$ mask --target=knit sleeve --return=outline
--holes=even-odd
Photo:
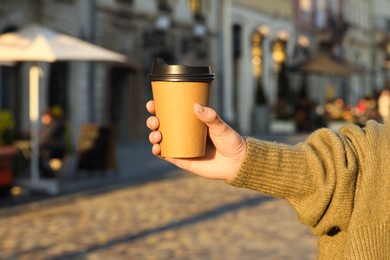
[[[247,138],[247,154],[236,177],[226,182],[232,185],[256,190],[272,196],[286,198],[296,210],[301,222],[309,226],[315,235],[321,235],[327,232],[335,225],[342,228],[347,226],[353,203],[354,190],[358,168],[358,163],[355,151],[348,139],[327,129],[322,129],[313,133],[305,142],[292,146]]]

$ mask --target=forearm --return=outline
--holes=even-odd
[[[284,198],[288,200],[296,210],[301,221],[314,229],[316,234],[321,234],[327,230],[332,223],[336,222],[341,215],[344,222],[339,225],[345,226],[352,207],[355,181],[357,168],[357,163],[354,152],[343,138],[328,130],[322,130],[314,133],[303,143],[293,146],[250,139],[247,140],[248,147],[246,156],[236,177],[226,183],[236,186],[256,190],[272,196]]]
[[[247,154],[235,178],[226,182],[231,185],[239,187],[252,189],[273,196],[286,198],[289,194],[297,192],[306,192],[309,188],[309,182],[302,180],[306,168],[305,153],[298,147],[294,146],[290,146],[248,138],[247,141]]]

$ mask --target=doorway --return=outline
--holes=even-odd
[[[110,112],[110,121],[114,130],[114,134],[118,140],[128,140],[135,139],[139,136],[138,125],[140,114],[139,108],[140,98],[137,83],[136,71],[129,68],[119,67],[115,67],[111,69],[110,76],[110,98],[109,102]]]
[[[48,102],[47,104],[49,108],[57,107],[61,108],[64,118],[62,119],[67,120],[67,107],[68,93],[67,88],[68,88],[67,84],[68,80],[68,62],[55,62],[51,64],[49,80],[48,93]]]

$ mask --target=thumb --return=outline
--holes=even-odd
[[[211,108],[207,107],[204,106],[196,103],[194,106],[194,112],[198,119],[205,123],[208,126],[210,135],[212,137],[220,137],[224,136],[228,133],[230,128],[218,115],[216,111]]]
[[[234,130],[219,117],[216,111],[208,107],[203,106],[195,103],[194,108],[195,115],[203,122],[208,126],[209,130],[209,135],[212,141],[219,152],[225,156],[234,157],[241,157],[245,155],[246,149],[246,144],[243,138]]]

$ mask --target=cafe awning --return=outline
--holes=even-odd
[[[121,54],[102,47],[53,30],[36,24],[32,24],[17,31],[7,33],[0,35],[0,61],[4,64],[8,64],[16,62],[31,62],[29,78],[30,84],[29,92],[30,100],[31,146],[32,151],[31,168],[31,188],[47,188],[48,192],[55,193],[59,191],[57,185],[49,185],[49,181],[44,181],[40,179],[39,170],[39,122],[38,122],[40,114],[39,105],[39,83],[42,72],[37,62],[74,61],[94,61],[117,62],[127,62],[127,57]]]
[[[319,53],[308,59],[308,60],[297,66],[296,70],[300,71],[313,74],[321,74],[339,76],[343,76],[341,77],[347,76],[352,73],[351,67],[346,65],[349,63],[333,58],[331,55],[323,53]]]

